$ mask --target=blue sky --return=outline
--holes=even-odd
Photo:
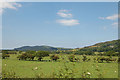
[[[112,2],[83,2],[73,3],[72,1],[71,3],[65,2],[58,3],[54,2],[46,2],[48,3],[40,2],[25,2],[23,3],[10,4],[12,5],[12,7],[8,6],[10,8],[5,8],[3,13],[2,15],[3,27],[2,32],[3,30],[3,48],[9,48],[7,49],[14,48],[24,46],[46,45],[50,46],[59,47],[74,48],[86,46],[94,44],[100,42],[108,41],[118,39],[117,23],[118,3]]]

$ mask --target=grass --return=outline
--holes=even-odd
[[[60,55],[58,56],[63,57],[66,59],[63,61],[62,59],[61,58],[56,62],[52,61],[54,62],[48,62],[32,61],[25,61],[19,60],[15,57],[17,57],[17,55],[13,54],[9,56],[11,57],[10,58],[2,60],[2,70],[9,71],[14,71],[16,76],[20,77],[21,78],[34,78],[39,75],[40,76],[43,78],[48,78],[53,76],[53,73],[58,74],[59,74],[61,70],[62,72],[66,71],[64,69],[65,66],[66,65],[68,68],[73,70],[75,75],[74,78],[80,78],[82,77],[82,73],[86,72],[90,72],[91,73],[90,78],[102,78],[100,77],[107,78],[118,78],[118,64],[117,62],[105,63],[95,63],[93,60],[93,58],[96,56],[88,56],[86,57],[91,58],[91,61],[87,62],[82,62],[82,60],[79,62],[65,62],[64,66],[64,61],[65,61],[68,61],[67,57],[69,56],[67,55]],[[78,55],[75,56],[78,57],[81,59],[82,59],[82,56]],[[51,58],[48,57],[43,58],[47,60]],[[35,71],[35,67],[38,67],[37,71],[36,69]]]
[[[2,75],[1,76],[2,71],[2,57],[1,59],[2,55],[0,52],[0,78]]]

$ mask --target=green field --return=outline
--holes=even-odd
[[[118,64],[117,62],[113,62],[107,63],[106,62],[102,63],[94,62],[93,59],[95,56],[86,56],[91,59],[89,62],[83,62],[82,60],[82,56],[78,55],[75,56],[80,58],[80,62],[69,62],[68,58],[67,60],[68,55],[59,55],[60,57],[64,57],[64,60],[61,59],[61,58],[57,61],[52,61],[48,62],[42,61],[43,62],[39,61],[29,61],[19,60],[15,57],[17,57],[17,54],[12,54],[9,56],[11,57],[7,59],[3,59],[2,62],[2,67],[3,73],[1,74],[7,74],[7,77],[10,77],[10,75],[14,75],[21,78],[36,78],[34,77],[46,78],[63,77],[63,78],[66,77],[81,78],[85,77],[96,78],[117,78],[118,76]],[[44,60],[48,60],[50,59],[49,57],[45,57]],[[90,73],[89,75],[86,73]],[[36,68],[38,69],[35,69]]]
[[[1,59],[2,55],[0,52],[0,76],[1,78],[2,68],[2,57]]]

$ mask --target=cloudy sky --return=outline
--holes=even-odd
[[[74,48],[86,46],[94,44],[100,42],[108,41],[117,39],[118,37],[118,30],[117,32],[118,24],[117,20],[118,16],[117,14],[118,12],[118,3],[112,2],[95,2],[97,3],[92,2],[86,3],[80,2],[76,3],[70,2],[72,3],[64,2],[59,3],[53,2],[49,3],[51,2],[46,3],[42,2],[30,2],[22,3],[18,2],[20,3],[4,3],[0,9],[0,15],[2,15],[3,29],[3,39],[3,48],[14,48],[24,46],[25,46],[46,45],[58,47]]]

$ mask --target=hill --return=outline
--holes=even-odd
[[[23,51],[31,50],[36,51],[40,50],[45,51],[54,51],[59,54],[60,53],[72,54],[71,53],[77,54],[81,54],[82,55],[83,54],[94,55],[94,52],[106,52],[113,51],[111,52],[115,51],[113,52],[119,52],[120,49],[118,48],[118,44],[120,44],[120,40],[114,40],[112,41],[108,41],[95,44],[91,46],[87,46],[82,48],[68,49],[70,48],[60,48],[48,46],[24,46],[19,48],[15,48],[14,50]]]
[[[81,51],[86,51],[87,50],[95,52],[104,52],[114,50],[116,52],[118,52],[119,48],[118,50],[118,45],[120,44],[120,40],[114,40],[112,41],[108,41],[95,44],[91,46],[89,46],[79,49]]]
[[[65,53],[71,54],[71,53],[83,55],[84,54],[88,55],[92,55],[96,54],[97,51],[97,54],[105,54],[103,55],[107,54],[111,54],[118,55],[118,53],[120,50],[119,48],[120,40],[114,40],[112,41],[108,41],[95,44],[91,46],[87,46],[82,48],[76,48],[71,50],[67,50]]]
[[[22,46],[24,47],[16,48],[13,50],[24,51],[30,50],[35,51],[40,51],[38,50],[45,51],[50,51],[63,50],[69,50],[69,48],[59,48],[48,46]]]

